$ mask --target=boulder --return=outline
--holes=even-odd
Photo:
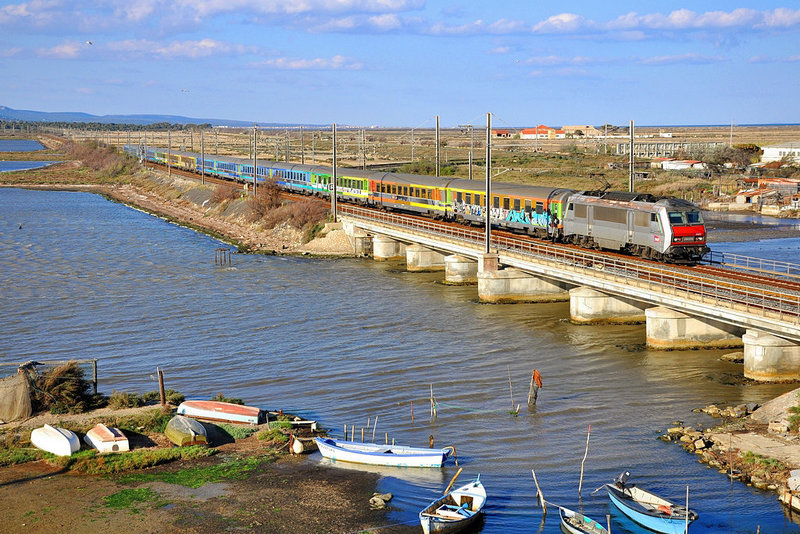
[[[772,421],[786,419],[791,415],[790,408],[800,404],[800,399],[797,394],[800,394],[800,387],[782,395],[764,404],[749,416],[756,421],[766,424]]]

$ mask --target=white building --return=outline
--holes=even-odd
[[[766,163],[785,160],[783,158],[796,162],[800,162],[800,141],[792,141],[763,147],[763,154],[761,158],[762,162]]]

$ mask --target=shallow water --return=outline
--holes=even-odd
[[[0,139],[0,152],[21,152],[36,151],[45,149],[46,147],[37,141],[29,139]]]
[[[29,170],[43,167],[57,163],[56,161],[0,161],[0,172],[9,172],[23,170]]]
[[[395,438],[399,443],[424,447],[432,435],[437,446],[456,445],[464,483],[479,472],[489,494],[483,533],[539,531],[541,520],[530,470],[534,467],[547,500],[577,509],[580,470],[589,424],[593,433],[583,486],[583,512],[603,522],[612,513],[613,532],[638,532],[595,489],[627,468],[639,484],[681,502],[689,484],[691,504],[701,515],[690,532],[800,532],[799,527],[787,519],[774,494],[731,483],[677,446],[655,438],[676,420],[707,427],[716,421],[691,409],[713,403],[762,402],[790,389],[792,385],[738,385],[741,366],[718,360],[723,351],[644,351],[644,326],[576,326],[568,323],[569,303],[503,306],[478,304],[474,287],[444,287],[441,274],[411,274],[396,265],[361,259],[341,260],[233,255],[233,266],[214,266],[215,249],[225,244],[92,194],[1,189],[0,194],[0,338],[0,362],[21,362],[31,359],[99,358],[100,390],[151,391],[157,365],[164,370],[166,385],[197,399],[223,392],[264,408],[279,408],[315,418],[339,437],[344,424],[364,427],[377,416],[376,440]],[[380,490],[395,493],[389,523],[417,524],[416,513],[441,491],[457,469],[450,462],[444,470],[393,470],[380,482]],[[532,368],[542,371],[544,386],[534,409],[524,406]],[[541,532],[559,532],[557,513],[552,509]],[[437,419],[429,420],[430,385],[439,404]],[[512,404],[523,404],[518,417],[509,415]]]

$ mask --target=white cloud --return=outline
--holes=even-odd
[[[76,59],[80,54],[82,47],[80,44],[74,43],[63,43],[50,48],[41,48],[37,50],[37,54],[43,57],[57,59]]]
[[[186,13],[194,13],[200,18],[222,13],[249,11],[257,14],[274,15],[288,15],[334,13],[395,13],[419,9],[424,6],[424,0],[179,0],[170,3]]]
[[[282,57],[265,60],[256,65],[281,70],[361,70],[364,66],[355,60],[340,55],[336,55],[329,58],[315,58],[311,59]]]
[[[727,59],[718,56],[714,57],[701,55],[702,54],[688,53],[687,54],[656,56],[647,58],[641,58],[637,60],[638,63],[644,65],[655,65],[680,64],[706,64],[723,62]]]
[[[109,43],[105,46],[109,51],[128,53],[134,55],[148,54],[158,56],[163,59],[179,59],[183,58],[192,59],[204,58],[214,56],[240,55],[257,53],[259,49],[257,47],[234,44],[207,38],[194,41],[176,41],[163,43],[147,40],[126,40]]]
[[[507,46],[499,46],[501,47],[496,47],[487,51],[488,54],[499,55],[509,54],[512,51],[511,47]]]
[[[563,13],[558,15],[552,16],[545,20],[534,25],[533,28],[534,33],[573,33],[586,28],[592,25],[591,21],[588,21],[583,17],[579,15],[570,13]]]
[[[20,54],[23,50],[23,48],[17,47],[13,47],[5,49],[0,49],[0,57],[13,57]]]

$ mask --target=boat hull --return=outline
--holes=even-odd
[[[202,424],[190,418],[180,415],[176,415],[167,423],[164,433],[176,446],[207,445],[207,440],[206,431]]]
[[[234,423],[242,423],[256,425],[263,419],[262,414],[262,410],[257,407],[246,406],[230,403],[218,401],[185,401],[179,405],[177,412],[178,414],[198,419]]]
[[[608,534],[607,529],[593,520],[583,515],[568,509],[562,507],[559,509],[561,520],[561,531],[570,534]]]
[[[436,534],[460,532],[474,525],[480,519],[486,500],[486,491],[478,478],[468,484],[454,490],[433,502],[419,513],[420,522],[424,534]]]
[[[101,453],[122,452],[129,451],[129,442],[127,438],[119,429],[107,426],[102,424],[98,424],[86,433],[84,440],[88,445],[96,449]]]
[[[625,498],[618,489],[607,486],[608,495],[613,504],[625,515],[638,524],[652,531],[664,534],[684,534],[686,530],[686,516],[682,515],[673,517],[666,517],[660,514],[656,515],[644,513],[631,506],[630,500]],[[690,517],[689,524],[696,519]]]
[[[315,442],[323,457],[338,461],[375,465],[401,467],[441,467],[452,449],[430,449],[361,443],[325,438],[315,438]]]
[[[76,434],[69,430],[52,426],[45,424],[44,426],[33,430],[31,433],[31,443],[35,446],[40,449],[58,456],[69,456],[80,449],[80,443]]]

